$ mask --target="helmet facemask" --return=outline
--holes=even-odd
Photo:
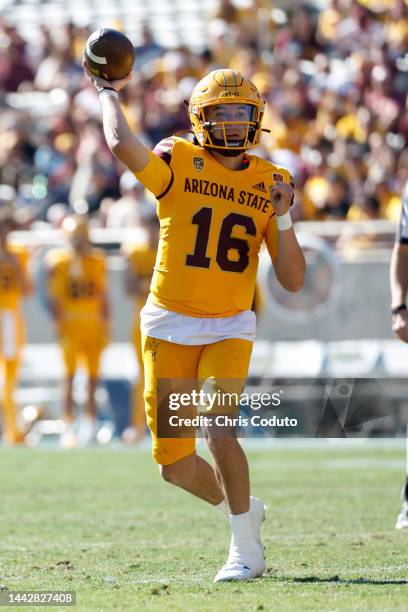
[[[227,156],[236,156],[259,142],[263,109],[254,104],[244,103],[227,103],[223,101],[215,104],[210,104],[201,108],[197,108],[197,121],[195,127],[196,137],[200,145],[210,150],[218,150]]]

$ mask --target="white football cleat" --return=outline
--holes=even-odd
[[[235,581],[242,581],[251,580],[256,578],[262,576],[265,570],[265,563],[263,549],[262,545],[257,544],[250,550],[239,549],[231,543],[229,556],[226,563],[217,574],[214,579],[214,582]]]
[[[248,566],[243,564],[243,562],[227,562],[221,569],[217,574],[214,579],[214,583],[220,582],[241,581],[245,581],[254,579],[261,576],[264,572],[265,567],[259,570],[251,570]]]
[[[396,529],[400,530],[408,528],[408,501],[404,501],[402,505],[402,507],[397,519],[395,527],[396,527]]]
[[[265,570],[264,548],[261,541],[260,531],[262,522],[265,520],[265,506],[261,499],[254,497],[250,497],[250,519],[254,537],[254,542],[249,543],[248,547],[236,546],[232,536],[228,559],[226,563],[217,574],[213,582],[236,581],[240,581],[251,580],[256,578],[262,576]]]

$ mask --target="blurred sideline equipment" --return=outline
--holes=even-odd
[[[135,54],[133,45],[129,39],[122,33],[116,30],[108,28],[102,28],[92,33],[88,39],[84,51],[84,55],[88,67],[95,76],[103,78],[108,81],[112,81],[123,78],[132,70],[135,59]]]

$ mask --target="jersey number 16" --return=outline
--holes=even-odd
[[[235,226],[240,226],[246,229],[246,234],[256,236],[256,227],[252,218],[236,213],[230,213],[223,219],[219,236],[216,257],[217,263],[221,270],[232,272],[243,272],[247,267],[249,263],[249,245],[247,241],[241,238],[235,238],[231,235]],[[193,254],[186,255],[186,265],[195,267],[208,268],[210,267],[211,258],[206,255],[209,238],[213,209],[208,207],[202,207],[192,218],[192,223],[198,226],[197,235]],[[237,251],[239,256],[237,260],[232,260],[228,258],[228,253],[230,249]]]

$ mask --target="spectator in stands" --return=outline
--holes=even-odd
[[[154,209],[152,201],[148,199],[144,187],[135,177],[131,172],[125,171],[122,175],[119,182],[119,187],[121,196],[119,200],[115,201],[111,199],[108,206],[105,205],[105,227],[112,228],[126,228],[138,226],[140,223],[140,210],[147,210],[149,214]]]
[[[366,194],[363,193],[349,209],[347,215],[347,220],[354,220],[358,221],[362,220],[379,219],[380,206],[379,201],[375,196]]]
[[[76,169],[72,179],[69,195],[69,201],[71,206],[78,200],[82,199],[88,202],[90,212],[97,210],[101,202],[104,198],[111,197],[117,198],[119,194],[116,168],[112,164],[108,154],[106,146],[102,141],[101,137],[97,130],[97,125],[93,122],[89,120],[80,138],[79,144],[76,153]]]
[[[404,56],[408,38],[408,25],[404,0],[396,0],[388,11],[381,12],[374,0],[334,0],[319,13],[299,1],[293,7],[270,10],[270,2],[253,0],[245,8],[231,0],[222,0],[206,25],[207,48],[196,54],[182,47],[169,50],[157,39],[157,33],[144,26],[136,50],[136,77],[123,94],[126,116],[132,128],[144,137],[149,145],[187,126],[183,100],[188,99],[195,82],[211,70],[227,63],[252,77],[268,102],[264,124],[272,129],[272,135],[264,141],[264,154],[272,158],[288,150],[293,154],[293,164],[301,169],[303,182],[325,175],[325,163],[331,172],[339,172],[350,185],[351,199],[362,192],[370,196],[385,169],[385,183],[380,190],[380,216],[391,219],[400,202],[400,190],[396,188],[395,179],[408,140],[407,99],[408,64]],[[0,61],[0,99],[4,108],[0,117],[0,181],[16,188],[18,203],[27,203],[31,196],[37,209],[44,210],[55,202],[72,203],[78,198],[90,200],[93,211],[99,209],[102,200],[120,198],[118,181],[124,169],[106,162],[103,144],[94,143],[96,149],[91,153],[90,123],[101,133],[94,89],[84,87],[79,65],[84,43],[91,29],[68,24],[52,29],[42,25],[38,36],[28,41],[3,19],[0,24],[1,39],[6,42]],[[12,98],[8,94],[28,89],[37,88],[44,94],[43,107],[31,104],[22,111],[23,92]],[[297,195],[297,209],[304,220],[321,216],[311,214],[309,195],[300,189]],[[350,163],[347,150],[354,145],[362,145],[361,161]],[[383,196],[386,191],[393,195],[392,206],[384,205]],[[321,160],[321,167],[315,167],[317,158]],[[315,161],[310,165],[310,150]]]
[[[162,56],[165,50],[154,38],[148,23],[142,25],[141,38],[141,43],[135,47],[135,53],[136,57],[135,66],[135,70],[138,71],[146,64]]]
[[[347,181],[340,174],[330,173],[327,177],[329,189],[324,201],[321,213],[323,218],[328,219],[345,219],[351,204],[349,190]]]
[[[32,85],[35,75],[27,60],[25,52],[25,45],[9,41],[7,48],[7,53],[5,61],[0,64],[0,91],[4,91],[9,93],[18,91],[20,87],[24,84]]]

